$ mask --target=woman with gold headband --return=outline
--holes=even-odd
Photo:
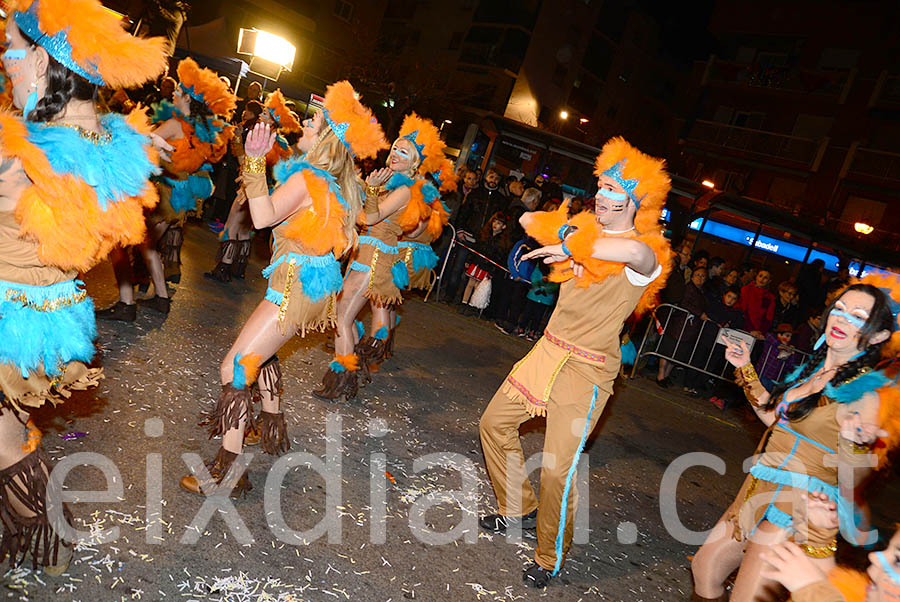
[[[230,210],[223,230],[220,235],[221,241],[216,258],[216,266],[212,271],[205,274],[208,278],[222,282],[229,282],[234,278],[243,279],[250,256],[252,225],[244,186],[240,185],[237,195]],[[276,90],[268,96],[265,105],[265,110],[261,115],[259,121],[269,124],[277,133],[275,143],[266,156],[267,167],[271,170],[277,162],[289,157],[294,152],[284,135],[299,133],[302,127],[296,115],[290,111],[280,90]],[[244,162],[243,140],[235,139],[232,143],[232,149],[239,161]]]
[[[480,518],[481,528],[498,534],[514,528],[538,530],[534,563],[523,572],[524,584],[542,589],[560,571],[572,540],[576,498],[572,489],[578,458],[591,432],[599,420],[619,372],[621,328],[632,312],[651,308],[665,282],[671,252],[658,224],[670,185],[664,161],[644,154],[620,137],[606,142],[594,166],[599,181],[594,213],[584,211],[569,219],[565,202],[557,211],[524,213],[520,220],[527,233],[544,246],[526,255],[522,259],[542,258],[555,266],[550,279],[561,283],[559,298],[543,337],[511,371],[481,416],[480,433],[487,468],[498,502],[498,513]],[[547,416],[539,501],[528,480],[518,430],[521,424],[536,416]]]
[[[740,567],[729,599],[735,602],[777,600],[777,585],[766,575],[764,557],[777,544],[792,539],[823,573],[834,567],[838,528],[811,525],[805,533],[797,531],[794,518],[808,494],[824,494],[837,507],[842,537],[855,545],[872,544],[860,530],[857,508],[854,504],[858,487],[874,470],[886,467],[886,454],[900,442],[900,395],[894,377],[881,369],[882,360],[895,357],[900,341],[897,318],[900,311],[900,279],[870,276],[842,291],[824,313],[825,328],[809,361],[768,392],[752,367],[747,346],[726,343],[726,359],[736,367],[736,376],[759,419],[769,427],[758,448],[745,483],[693,559],[694,600],[725,600],[724,582],[735,569]]]
[[[345,275],[343,291],[338,303],[335,343],[335,356],[323,378],[321,389],[312,392],[324,399],[351,398],[356,395],[360,367],[367,376],[370,371],[376,371],[383,360],[390,333],[395,325],[391,317],[391,308],[402,302],[402,290],[409,285],[409,273],[397,246],[401,233],[414,231],[427,216],[428,207],[422,192],[423,181],[416,177],[440,169],[444,158],[444,144],[440,139],[438,130],[431,121],[412,113],[404,119],[399,136],[392,146],[386,167],[373,172],[367,177],[365,211],[360,220],[365,232],[359,239],[360,244]],[[355,318],[367,303],[371,304],[372,316],[371,328],[368,336],[358,331],[354,324]]]
[[[343,81],[327,87],[323,110],[304,122],[302,136],[296,146],[301,155],[280,161],[274,169],[276,188],[270,196],[266,176],[266,156],[277,138],[268,124],[257,124],[246,140],[243,180],[254,228],[273,227],[273,258],[263,274],[270,282],[263,301],[256,307],[220,366],[222,392],[208,420],[210,436],[222,436],[222,444],[213,461],[207,464],[207,473],[182,477],[181,487],[196,493],[230,493],[239,496],[252,487],[237,458],[241,454],[245,429],[256,429],[253,400],[261,397],[262,409],[258,422],[263,451],[278,455],[289,449],[286,422],[280,408],[281,372],[276,352],[297,333],[332,328],[335,322],[334,302],[342,284],[339,259],[356,245],[356,218],[362,207],[362,182],[355,173],[354,157],[372,157],[387,146],[381,129],[369,110],[359,102],[350,83]]]
[[[61,403],[72,391],[93,387],[102,376],[101,370],[87,367],[94,357],[96,329],[93,305],[77,276],[103,260],[114,246],[139,244],[145,236],[144,210],[154,207],[159,197],[148,178],[159,169],[156,147],[172,148],[151,136],[146,117],[140,110],[125,116],[99,113],[95,100],[99,86],[132,87],[157,77],[165,68],[164,40],[134,38],[124,31],[119,20],[95,0],[43,0],[20,3],[7,22],[3,65],[10,77],[15,106],[22,110],[22,117],[0,112],[0,391],[0,513],[3,517],[0,556],[15,565],[30,554],[33,568],[42,565],[45,572],[58,576],[66,569],[71,553],[69,511],[62,506],[58,488],[48,486],[49,460],[41,445],[41,434],[28,419],[30,411],[47,403]],[[50,522],[53,516],[67,519]]]
[[[157,125],[154,132],[172,145],[175,149],[163,164],[164,172],[155,178],[160,200],[156,210],[147,217],[147,239],[140,247],[154,286],[154,298],[139,301],[144,306],[167,315],[171,306],[165,280],[180,281],[180,251],[183,240],[182,228],[188,212],[197,210],[200,203],[213,193],[210,162],[221,159],[231,132],[226,123],[235,107],[236,98],[225,83],[211,70],[199,67],[193,59],[187,57],[178,64],[179,83],[172,102],[164,101],[157,106],[152,119]],[[104,320],[134,321],[136,317],[133,284],[127,253],[120,249],[113,255],[113,265],[119,290],[119,301],[109,308],[97,312],[97,317]],[[158,242],[163,257],[157,251]]]

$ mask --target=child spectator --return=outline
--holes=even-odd
[[[549,265],[540,262],[537,269],[532,270],[531,287],[526,296],[526,304],[516,334],[524,337],[528,340],[534,342],[539,338],[540,327],[546,313],[554,304],[559,288],[559,283],[549,281],[548,277],[550,270]]]
[[[794,327],[796,327],[802,318],[800,312],[798,303],[796,286],[791,281],[783,281],[777,288],[778,293],[775,306],[773,324],[782,324],[787,323]]]
[[[762,355],[758,361],[756,368],[761,382],[768,390],[778,381],[782,380],[793,368],[796,363],[794,356],[794,348],[790,346],[793,332],[791,324],[779,324],[773,332],[769,332],[766,336]]]
[[[807,316],[805,321],[796,330],[792,339],[792,345],[797,349],[805,353],[812,353],[814,345],[822,333],[822,320],[823,308],[820,306],[807,310]]]
[[[466,308],[477,285],[485,278],[492,278],[499,275],[503,268],[497,267],[504,265],[510,248],[506,234],[507,228],[507,218],[502,212],[496,212],[491,217],[480,232],[478,242],[475,246],[475,250],[488,259],[475,254],[470,255],[470,262],[466,266],[466,275],[468,280],[462,298],[462,304],[467,312],[472,308]]]

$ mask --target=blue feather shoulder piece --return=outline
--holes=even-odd
[[[436,187],[432,184],[430,182],[426,182],[422,187],[422,191],[426,204],[430,205],[436,200],[440,198],[440,193]]]
[[[277,185],[283,185],[290,177],[299,172],[308,171],[317,177],[324,180],[328,183],[329,191],[336,196],[341,205],[349,212],[350,208],[349,203],[344,199],[341,189],[334,176],[324,169],[314,166],[305,160],[305,156],[293,156],[282,160],[275,164],[273,168],[273,172]]]
[[[105,210],[109,202],[117,202],[126,198],[140,195],[146,188],[149,177],[160,172],[159,167],[150,160],[145,147],[151,144],[149,138],[131,127],[122,115],[108,114],[100,117],[100,124],[108,135],[95,142],[72,128],[44,123],[26,122],[28,140],[43,151],[55,172],[62,174],[69,174],[85,182],[95,190],[101,208]]]
[[[827,397],[841,403],[850,403],[858,400],[867,393],[873,392],[886,385],[892,381],[880,371],[874,370],[862,374],[836,387],[829,382],[825,387],[823,394]]]
[[[179,115],[179,113],[173,104],[167,100],[163,100],[160,102],[152,105],[152,113],[150,117],[152,123],[161,123]]]
[[[385,190],[392,191],[403,186],[410,187],[416,182],[412,178],[401,173],[394,173],[384,185]]]

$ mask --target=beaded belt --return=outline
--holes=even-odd
[[[573,354],[598,363],[605,363],[606,358],[605,354],[599,354],[584,350],[553,335],[545,330],[544,337],[547,341]]]
[[[87,298],[87,294],[83,288],[84,284],[81,280],[70,280],[43,286],[0,281],[0,297],[8,301],[17,303],[29,309],[42,312],[53,312],[59,308],[79,304]]]

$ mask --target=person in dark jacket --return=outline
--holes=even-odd
[[[802,318],[802,315],[797,300],[797,290],[794,284],[789,281],[785,281],[778,285],[773,321],[772,323],[776,325],[788,323],[793,327],[798,325]]]
[[[691,281],[686,285],[684,295],[678,305],[685,311],[674,310],[668,320],[658,349],[660,354],[664,356],[671,354],[680,361],[688,363],[690,359],[701,328],[701,321],[707,319],[706,309],[707,301],[702,289],[705,282],[707,273],[706,268],[695,268],[691,275]],[[668,386],[673,363],[660,358],[657,382],[663,387]]]
[[[491,168],[486,172],[482,186],[471,191],[464,200],[458,212],[454,225],[456,229],[458,242],[469,247],[477,242],[477,236],[492,215],[507,208],[508,201],[499,188],[501,180],[500,175],[495,169]],[[464,247],[458,246],[448,268],[446,295],[447,300],[451,301],[456,298],[463,271],[467,262],[469,253]]]
[[[478,254],[473,253],[469,254],[470,263],[466,266],[466,273],[468,280],[462,299],[465,312],[470,310],[466,307],[472,294],[479,283],[486,278],[493,280],[502,276],[506,273],[502,267],[505,263],[510,249],[507,224],[508,220],[507,216],[501,212],[496,212],[484,226],[480,232],[475,249]]]

